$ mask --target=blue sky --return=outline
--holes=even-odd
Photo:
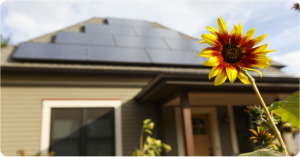
[[[89,19],[93,17],[111,17],[137,19],[152,21],[159,23],[169,28],[200,39],[201,34],[210,32],[205,29],[208,25],[217,28],[217,19],[220,15],[227,24],[229,32],[233,28],[233,24],[237,24],[241,22],[243,26],[243,34],[253,28],[257,28],[254,37],[267,33],[268,35],[262,44],[269,43],[268,48],[278,50],[267,55],[271,58],[288,66],[282,70],[292,75],[299,76],[299,12],[291,9],[291,8],[296,1],[4,1],[1,5],[1,33],[5,36],[11,35],[12,43],[16,44],[72,25]]]

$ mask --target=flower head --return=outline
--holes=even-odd
[[[256,135],[254,136],[249,138],[249,140],[254,139],[253,143],[254,142],[255,143],[257,142],[261,147],[262,148],[266,148],[270,146],[272,146],[276,149],[278,149],[276,145],[273,143],[278,143],[275,141],[271,141],[274,137],[274,135],[272,135],[268,132],[264,130],[262,130],[258,125],[257,128],[257,133],[255,130],[251,129],[248,130],[250,131],[254,134]]]
[[[253,39],[251,39],[254,33],[255,28],[249,30],[243,37],[242,32],[242,27],[241,23],[234,27],[230,34],[228,33],[226,24],[221,17],[218,20],[219,32],[212,27],[206,27],[212,34],[204,34],[200,36],[204,39],[199,43],[207,43],[214,46],[203,49],[201,53],[196,57],[200,56],[210,58],[210,59],[202,64],[213,67],[209,74],[209,79],[217,75],[214,84],[216,86],[221,84],[225,82],[227,77],[232,84],[237,76],[244,84],[250,84],[248,77],[243,74],[239,67],[249,70],[253,70],[258,72],[261,74],[258,70],[248,68],[253,67],[266,68],[270,66],[269,61],[272,61],[266,55],[266,54],[275,50],[266,49],[268,44],[265,44],[260,46],[254,47],[262,41],[266,36],[266,34]]]
[[[256,119],[261,117],[263,115],[263,111],[260,107],[259,105],[259,107],[255,106],[247,106],[247,109],[243,110],[249,114],[250,118]]]

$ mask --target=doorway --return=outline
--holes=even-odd
[[[193,114],[192,117],[193,135],[195,151],[195,156],[213,156],[212,144],[211,135],[209,116],[208,114]]]

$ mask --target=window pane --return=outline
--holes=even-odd
[[[87,134],[87,146],[86,144],[87,155],[92,156],[111,156],[115,155],[115,141],[114,134],[115,136],[114,127],[114,108],[88,108],[87,110],[86,108]]]
[[[50,151],[54,151],[56,156],[69,156],[73,155],[74,156],[79,155],[79,140],[81,121],[82,113],[81,109],[68,109],[54,108],[52,109],[51,122],[51,128],[50,147]]]

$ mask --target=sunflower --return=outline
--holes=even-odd
[[[263,110],[259,107],[261,106],[256,107],[258,106],[247,106],[247,109],[243,110],[249,114],[250,118],[254,119],[261,118],[263,114]]]
[[[204,34],[200,37],[204,39],[199,43],[207,43],[214,46],[203,49],[201,53],[196,57],[200,56],[210,58],[210,59],[202,64],[213,67],[209,74],[209,79],[217,75],[213,85],[217,86],[225,82],[227,77],[232,84],[237,77],[245,84],[250,84],[248,77],[244,75],[240,69],[240,67],[247,70],[253,70],[258,72],[262,75],[258,70],[254,69],[250,69],[249,67],[253,67],[266,68],[270,66],[269,61],[272,61],[266,55],[266,54],[275,50],[266,49],[268,44],[263,45],[255,47],[254,46],[260,43],[266,36],[265,34],[253,39],[251,39],[256,29],[254,28],[250,30],[242,37],[242,26],[240,22],[236,27],[234,24],[234,28],[229,35],[227,29],[226,24],[221,17],[218,20],[219,32],[212,27],[206,27],[212,34]]]
[[[276,149],[278,149],[276,145],[273,143],[278,143],[275,141],[271,141],[274,137],[274,135],[272,135],[268,132],[264,131],[258,126],[257,127],[257,133],[255,130],[251,129],[248,130],[250,131],[254,134],[256,135],[254,136],[249,138],[249,140],[254,139],[254,141],[252,142],[256,143],[256,142],[260,145],[261,145],[262,148],[265,148],[269,146],[273,146]]]

